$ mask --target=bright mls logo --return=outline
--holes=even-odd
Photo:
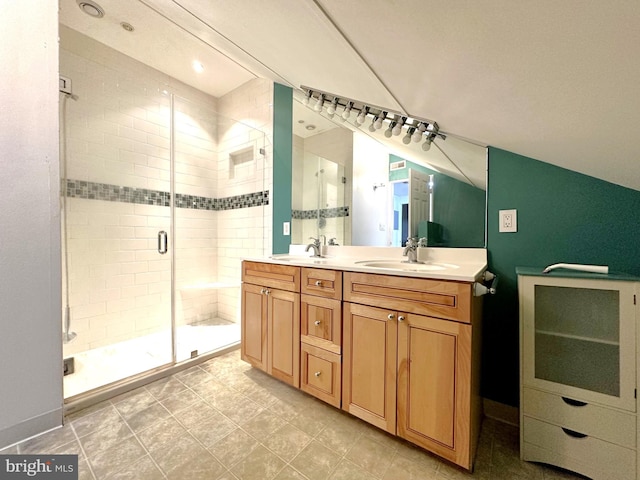
[[[0,455],[0,480],[38,479],[57,480],[78,480],[78,455]]]

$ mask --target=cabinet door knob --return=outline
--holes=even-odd
[[[392,313],[388,315],[388,319],[391,320],[393,320],[395,317],[396,316]]]
[[[405,319],[406,318],[402,315],[400,315],[399,317],[398,315],[398,320],[399,322],[403,322]]]
[[[321,322],[320,320],[316,320],[315,322],[314,320],[314,324],[317,326],[318,326],[322,323]]]
[[[321,280],[317,280],[315,283],[315,286],[319,287],[323,285],[322,284]]]
[[[266,293],[266,289],[262,288],[260,292],[261,294],[265,294]]]
[[[322,372],[318,371],[313,374],[317,377],[318,377],[322,374],[320,373]]]
[[[266,289],[265,292],[266,295],[269,295],[270,294],[270,290],[268,289]]]

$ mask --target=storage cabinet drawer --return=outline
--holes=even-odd
[[[569,468],[582,464],[585,468],[578,470],[590,475],[596,472],[606,472],[606,476],[600,476],[599,478],[623,479],[635,478],[636,454],[635,450],[623,447],[589,436],[579,437],[576,433],[548,423],[524,416],[523,421],[523,442],[527,445],[532,445],[546,452],[556,452],[562,455],[555,464],[562,467]],[[525,460],[543,460],[535,456],[528,457],[526,447],[524,451]]]
[[[631,448],[636,448],[636,417],[633,415],[591,404],[585,404],[568,398],[534,389],[523,387],[523,402],[524,414],[566,428],[619,445]]]
[[[265,263],[246,261],[242,261],[242,281],[248,283],[294,292],[300,292],[300,267],[294,266]]]
[[[301,295],[301,342],[325,349],[336,354],[341,354],[342,334],[342,328],[341,301],[308,295]]]
[[[342,300],[342,273],[341,271],[302,267],[301,272],[301,293],[324,297],[338,300]]]
[[[300,385],[302,390],[326,402],[339,408],[341,404],[341,356],[310,345],[301,344],[301,380]]]
[[[349,302],[368,305],[373,305],[384,308],[470,323],[472,316],[472,285],[467,283],[439,280],[390,276],[385,275],[344,272],[344,300]]]

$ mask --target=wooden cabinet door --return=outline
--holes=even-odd
[[[268,327],[268,342],[267,355],[268,361],[267,372],[279,379],[298,388],[300,383],[300,294],[296,293],[272,289],[267,289],[266,299],[267,297]]]
[[[470,373],[471,326],[429,317],[411,314],[400,314],[405,318],[399,322],[398,341],[398,435],[469,469]]]
[[[396,312],[389,310],[349,303],[345,303],[343,314],[343,377],[342,404],[344,410],[372,424],[393,434],[396,432],[396,375],[397,329]]]
[[[241,358],[253,366],[261,369],[267,371],[267,298],[264,294],[264,287],[243,283],[241,290]]]

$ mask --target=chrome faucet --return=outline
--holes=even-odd
[[[427,247],[427,239],[423,237],[419,239],[411,237],[407,239],[405,248],[402,255],[407,257],[407,260],[403,263],[422,263],[417,258],[418,251],[417,250],[418,247]]]
[[[305,250],[307,253],[312,247],[314,251],[313,257],[321,257],[320,250],[320,246],[321,246],[319,238],[310,237],[310,239],[314,241],[313,242],[307,245],[307,246]]]

